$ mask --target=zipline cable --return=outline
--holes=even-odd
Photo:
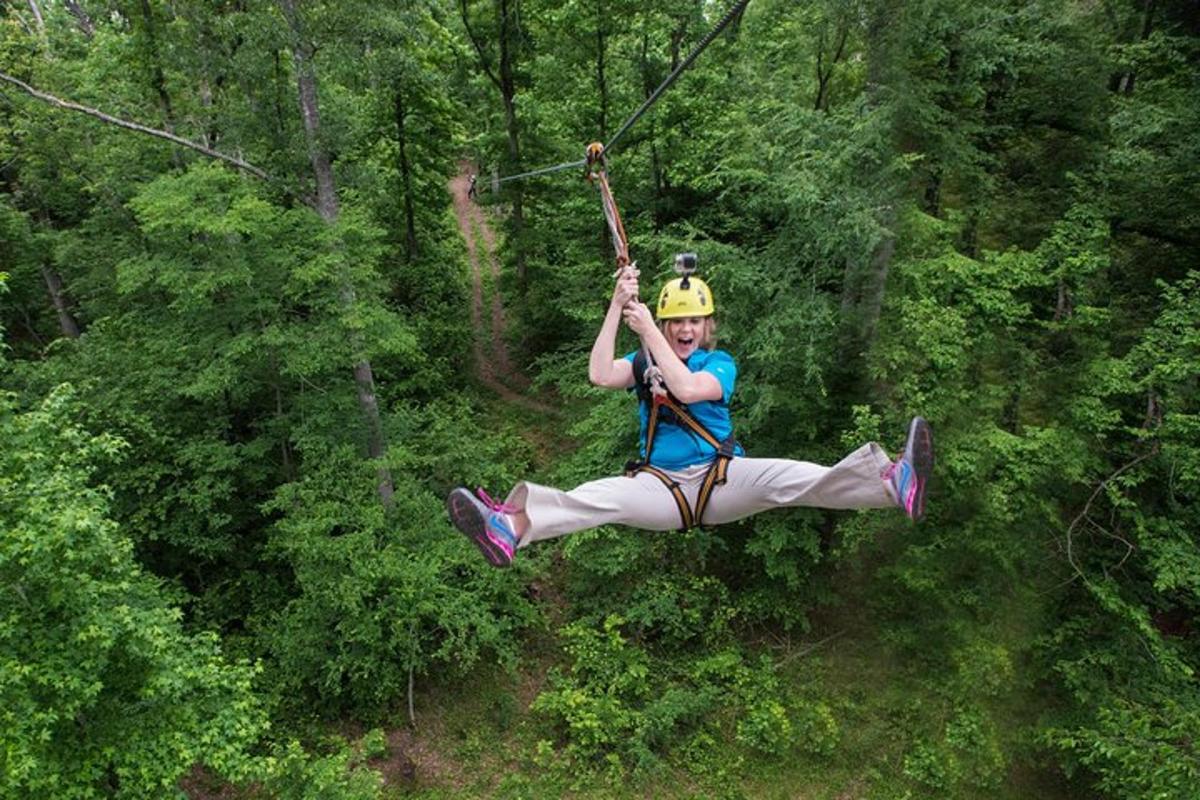
[[[587,162],[585,158],[571,162],[565,162],[555,165],[501,178],[492,183],[497,184],[551,173],[567,169],[579,168],[585,166]]]
[[[688,55],[667,77],[629,118],[623,124],[603,148],[606,154],[620,139],[657,101],[660,97],[726,27],[743,12],[750,0],[738,0]],[[494,187],[504,183],[547,174],[567,169],[575,169],[587,166],[589,162],[587,158],[499,178],[492,182]]]
[[[643,103],[618,130],[605,146],[605,151],[609,151],[627,131],[658,99],[674,82],[682,72],[688,68],[703,51],[724,29],[734,19],[745,9],[750,0],[739,0],[724,16],[718,23],[700,42],[693,50]]]

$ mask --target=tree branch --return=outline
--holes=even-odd
[[[1109,483],[1131,468],[1157,453],[1157,447],[1153,447],[1149,450],[1118,469],[1100,482],[1091,495],[1083,508],[1070,524],[1066,533],[1066,553],[1068,562],[1078,576],[1083,579],[1085,583],[1091,583],[1073,555],[1073,535],[1080,522],[1088,518],[1088,513],[1092,504]],[[1131,550],[1133,546],[1128,541],[1109,532],[1104,532],[1112,538],[1120,539]],[[1118,566],[1128,558],[1128,551]]]
[[[1145,224],[1134,221],[1128,221],[1121,219],[1117,219],[1112,222],[1112,231],[1117,234],[1133,234],[1159,242],[1179,247],[1195,247],[1200,244],[1200,240],[1189,238],[1184,234],[1160,229],[1150,224]]]
[[[788,663],[797,658],[803,657],[821,647],[831,641],[840,637],[848,631],[844,629],[836,632],[814,643],[805,646],[794,652],[789,654],[773,666],[773,669],[778,670]]]
[[[481,68],[496,86],[503,94],[503,87],[500,81],[492,71],[488,65],[486,56],[480,43],[471,28],[469,21],[469,13],[467,5],[467,0],[460,0],[459,4],[461,17],[468,36],[478,55]]]
[[[36,0],[28,0],[28,4],[35,18],[39,33],[43,35],[45,34],[45,24],[43,16]]]
[[[211,158],[223,161],[263,180],[270,180],[269,175],[263,170],[248,163],[241,159],[212,149],[202,144],[185,139],[171,133],[114,117],[98,110],[62,99],[40,91],[12,76],[0,72],[0,80],[17,87],[31,96],[53,106],[78,112],[93,117],[109,124],[167,140],[173,143],[199,152]]]
[[[86,39],[90,40],[94,37],[95,31],[94,25],[90,17],[84,9],[74,0],[65,0],[64,4],[71,14],[76,18],[78,26]]]

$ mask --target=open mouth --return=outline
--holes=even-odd
[[[690,336],[681,336],[676,338],[677,345],[682,349],[690,348],[694,343],[694,337]]]

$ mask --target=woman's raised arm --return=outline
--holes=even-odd
[[[622,310],[628,302],[638,296],[637,268],[625,267],[619,276],[604,320],[592,348],[589,360],[589,379],[593,385],[615,389],[626,389],[634,385],[632,364],[624,359],[617,359],[615,355],[615,342],[621,319]]]

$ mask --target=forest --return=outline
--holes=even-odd
[[[1196,799],[1200,786],[1200,6],[1193,0],[444,0],[0,0],[0,799],[183,798],[190,800],[391,800],[398,798]],[[608,525],[523,548],[510,569],[493,569],[450,523],[444,502],[457,485],[503,496],[520,479],[566,488],[619,472],[638,449],[637,398],[588,383],[588,356],[613,292],[614,251],[598,193],[579,166],[504,180],[576,160],[618,134],[606,166],[646,297],[656,296],[679,252],[693,252],[716,301],[719,345],[738,361],[731,415],[747,454],[830,464],[869,439],[895,453],[914,413],[933,427],[937,459],[923,522],[886,510],[776,509],[729,524],[664,534]],[[702,45],[706,48],[660,96],[654,91]],[[617,353],[635,350],[637,337],[622,328]]]

